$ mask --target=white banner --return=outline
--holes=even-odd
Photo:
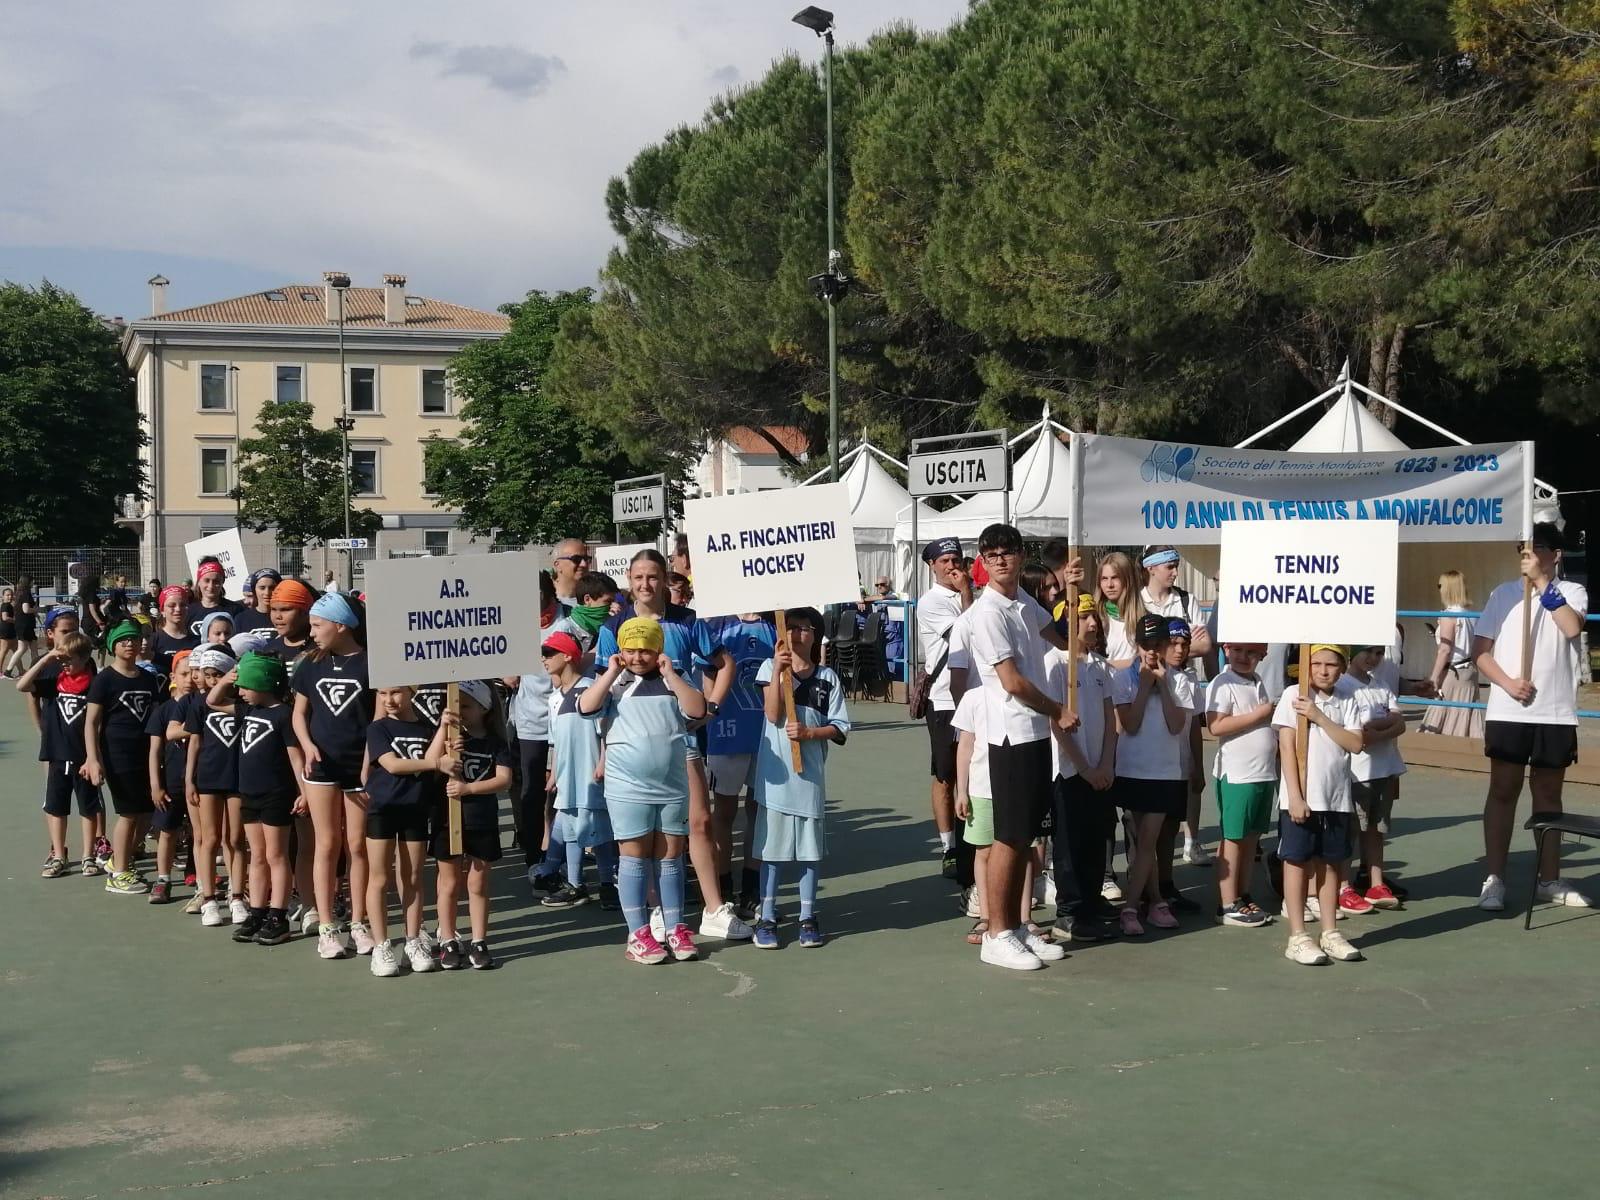
[[[225,597],[232,600],[243,600],[245,585],[250,572],[246,564],[239,530],[235,528],[201,537],[184,545],[191,580],[195,578],[201,557],[216,556],[225,570]]]
[[[629,566],[635,554],[644,549],[656,549],[656,544],[652,542],[603,546],[592,549],[593,559],[590,566],[593,571],[610,576],[620,589],[626,589]]]
[[[861,595],[850,507],[846,484],[830,484],[687,501],[684,522],[689,536],[697,615],[705,617],[853,601]]]
[[[1217,616],[1219,641],[1304,643],[1310,641],[1387,646],[1395,640],[1399,525],[1393,521],[1299,520],[1292,522],[1229,522],[1222,530]]]
[[[1212,447],[1085,434],[1082,438],[1082,528],[1073,535],[1079,543],[1103,545],[1218,544],[1222,529],[1232,521],[1396,520],[1401,542],[1516,541],[1522,537],[1533,483],[1530,444],[1516,442],[1437,449],[1347,453],[1304,453]]]
[[[538,604],[540,556],[525,552],[512,553],[373,560],[366,567],[369,683],[373,688],[482,679],[543,672]]]

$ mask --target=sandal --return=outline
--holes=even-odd
[[[966,936],[966,940],[969,944],[978,945],[982,943],[984,935],[988,932],[989,926],[988,921],[980,918],[974,922],[973,927]]]

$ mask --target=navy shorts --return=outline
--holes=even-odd
[[[1041,835],[1052,802],[1054,774],[1050,748],[1050,738],[1046,737],[1035,741],[1016,743],[988,744],[995,840],[1011,846],[1025,846]]]
[[[1488,720],[1485,724],[1485,755],[1492,759],[1539,769],[1563,770],[1578,761],[1576,726]]]
[[[361,779],[362,764],[359,758],[350,763],[343,763],[320,757],[316,763],[304,776],[304,781],[312,784],[333,785],[346,792],[357,792],[363,790]]]
[[[426,800],[409,804],[392,804],[379,808],[368,808],[366,816],[365,837],[377,840],[394,839],[413,842],[425,842],[429,840],[431,807]]]
[[[1117,806],[1128,812],[1142,814],[1160,814],[1167,817],[1181,817],[1186,813],[1189,793],[1187,780],[1160,780],[1120,777],[1115,780],[1110,794]]]
[[[110,793],[114,812],[120,817],[130,817],[148,815],[154,811],[150,777],[146,770],[135,770],[105,773],[106,783]]]
[[[67,762],[52,762],[47,764],[48,770],[43,812],[54,817],[68,817],[75,799],[80,817],[91,817],[103,811],[103,803],[99,789],[79,775],[80,764]]]
[[[294,788],[277,793],[242,795],[240,803],[240,824],[259,824],[276,827],[289,827],[292,823],[292,810],[299,794]]]
[[[1353,818],[1350,813],[1312,812],[1304,823],[1295,823],[1286,808],[1280,812],[1276,852],[1284,861],[1299,865],[1315,860],[1331,863],[1348,861],[1352,855],[1351,827]]]
[[[186,796],[181,792],[175,793],[169,790],[167,794],[167,807],[164,811],[158,808],[153,814],[150,829],[158,833],[177,833],[184,829],[188,814]]]
[[[462,829],[462,850],[464,856],[491,863],[498,861],[502,856],[499,830]],[[457,862],[460,857],[449,854],[449,831],[447,821],[441,821],[434,830],[429,852],[437,860]]]

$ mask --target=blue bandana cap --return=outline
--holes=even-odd
[[[329,591],[316,600],[310,609],[311,615],[352,628],[360,628],[361,622],[354,608],[343,594],[335,591]]]
[[[1153,552],[1141,559],[1141,565],[1147,569],[1153,566],[1179,562],[1179,556],[1176,550],[1168,549]]]
[[[1170,618],[1168,622],[1168,638],[1183,638],[1187,639],[1191,637],[1191,625],[1183,618]]]
[[[960,539],[953,537],[945,537],[928,542],[923,548],[921,558],[926,563],[931,563],[943,556],[952,554],[963,557],[963,549]]]
[[[64,605],[58,605],[49,609],[43,623],[44,629],[48,631],[63,616],[78,617],[78,611],[74,606]]]

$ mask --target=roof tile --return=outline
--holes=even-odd
[[[333,323],[325,319],[323,283],[289,285],[146,318],[154,322],[262,325],[324,328]],[[435,331],[507,332],[510,322],[504,315],[412,295],[405,309],[405,328]],[[398,328],[384,322],[384,289],[352,287],[345,291],[346,328]],[[268,292],[283,293],[285,300],[268,300]],[[302,294],[315,296],[313,300],[302,299]]]

